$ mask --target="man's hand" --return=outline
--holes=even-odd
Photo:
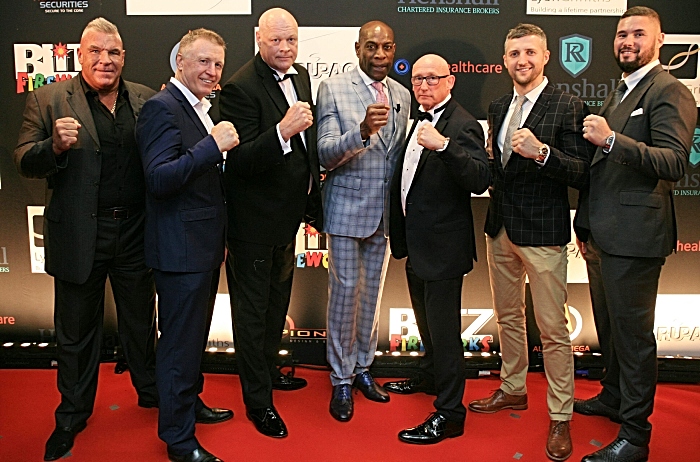
[[[221,153],[232,149],[239,144],[239,138],[234,126],[230,121],[222,121],[212,128],[211,133]]]
[[[543,145],[528,128],[522,128],[514,131],[511,141],[512,150],[517,153],[526,158],[535,159],[539,156],[539,150]]]
[[[586,242],[583,242],[578,239],[578,236],[576,239],[576,244],[578,248],[582,255],[584,257],[587,251],[587,246]]]
[[[613,133],[604,117],[590,114],[584,119],[583,126],[583,137],[594,145],[601,146],[605,146],[605,140]]]
[[[310,127],[313,123],[313,117],[310,106],[307,102],[299,101],[289,108],[279,125],[280,133],[285,142],[288,142],[291,137],[301,132]]]
[[[52,147],[56,156],[58,156],[72,147],[78,140],[78,131],[81,127],[81,124],[75,119],[71,117],[57,119],[54,123],[54,128],[52,138]]]
[[[390,107],[380,103],[375,103],[368,106],[364,120],[360,124],[360,128],[361,138],[364,140],[368,139],[370,136],[378,132],[383,126],[387,125]]]
[[[428,123],[421,126],[418,130],[416,139],[418,144],[430,150],[435,150],[440,149],[443,147],[446,138],[439,133],[435,128],[435,127]]]

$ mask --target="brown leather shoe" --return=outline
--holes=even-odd
[[[527,401],[527,395],[511,395],[498,388],[490,397],[472,401],[468,405],[469,410],[479,413],[494,413],[505,409],[524,410],[528,408]]]
[[[556,421],[550,421],[549,432],[546,448],[546,454],[551,460],[558,461],[563,461],[567,459],[571,456],[573,451],[570,430],[569,421]]]

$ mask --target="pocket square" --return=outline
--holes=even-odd
[[[630,114],[630,117],[638,116],[643,114],[643,108],[639,108],[635,110]]]

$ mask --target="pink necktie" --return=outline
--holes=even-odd
[[[376,98],[376,102],[379,103],[383,104],[387,106],[389,105],[389,102],[384,90],[382,82],[378,82],[376,81],[371,84],[375,89],[377,92]]]

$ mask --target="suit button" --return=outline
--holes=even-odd
[[[91,215],[92,218],[96,218],[98,216],[94,213],[92,214]]]
[[[386,178],[384,179],[385,183],[388,183],[388,179]]]

